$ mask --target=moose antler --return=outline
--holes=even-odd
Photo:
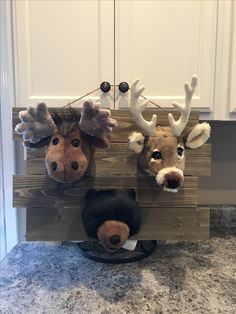
[[[156,126],[157,121],[157,117],[154,113],[151,120],[152,121],[148,121],[143,118],[142,113],[143,111],[146,107],[149,101],[150,100],[146,100],[141,103],[138,103],[139,98],[145,87],[143,86],[139,88],[137,87],[139,80],[137,79],[132,83],[131,88],[130,109],[130,111],[136,123],[146,135],[151,136],[154,134]]]
[[[48,111],[46,104],[42,103],[38,103],[35,107],[28,106],[26,110],[19,112],[19,117],[21,121],[20,123],[16,125],[15,130],[18,134],[23,134],[23,138],[26,144],[30,142],[31,143],[37,143],[44,138],[51,136],[55,132],[56,127],[51,116]]]
[[[180,136],[182,132],[187,124],[189,117],[191,109],[191,105],[192,95],[194,94],[197,84],[198,79],[196,75],[193,75],[191,83],[191,87],[188,82],[184,84],[185,94],[185,103],[183,104],[176,102],[173,103],[173,105],[181,114],[180,118],[176,121],[175,121],[173,116],[170,112],[168,115],[168,118],[170,126],[174,135],[179,136]]]
[[[118,124],[116,120],[111,118],[111,114],[110,110],[106,109],[101,109],[99,105],[97,104],[92,103],[92,101],[88,100],[89,101],[85,101],[83,105],[83,109],[81,114],[81,118],[79,123],[80,129],[89,135],[97,137],[103,139],[106,135],[112,131],[112,128],[117,126]]]

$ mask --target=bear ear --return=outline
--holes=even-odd
[[[85,198],[87,198],[92,197],[96,195],[98,191],[95,189],[89,189],[86,193]]]
[[[127,192],[128,195],[131,199],[136,200],[136,191],[133,189],[128,189]]]

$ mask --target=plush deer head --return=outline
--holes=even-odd
[[[206,142],[210,135],[210,125],[207,123],[198,124],[193,127],[186,127],[191,109],[191,99],[197,85],[197,76],[192,76],[191,86],[185,82],[185,103],[181,104],[176,102],[172,104],[181,114],[179,119],[175,121],[171,113],[167,114],[170,126],[157,126],[157,116],[153,114],[151,121],[146,121],[141,114],[147,105],[148,100],[138,104],[139,97],[143,91],[144,87],[137,88],[138,80],[134,81],[131,87],[130,111],[136,123],[140,128],[142,133],[136,132],[132,133],[128,139],[129,148],[136,153],[139,154],[138,161],[141,167],[148,173],[155,177],[158,185],[162,187],[166,191],[173,192],[177,192],[178,188],[182,186],[184,182],[184,175],[186,147],[194,149],[199,147]]]
[[[85,173],[89,165],[90,157],[94,147],[106,148],[110,142],[105,136],[111,132],[113,127],[117,125],[117,121],[110,117],[110,111],[106,109],[100,109],[99,105],[94,104],[90,101],[86,101],[83,106],[81,115],[71,108],[65,110],[60,114],[56,112],[51,115],[44,103],[37,104],[36,107],[28,106],[27,110],[19,112],[21,123],[17,124],[15,129],[18,133],[23,134],[24,144],[27,148],[36,149],[44,146],[48,146],[46,157],[46,165],[48,173],[55,180],[61,182],[74,182],[80,179]]]

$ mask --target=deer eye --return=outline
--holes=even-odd
[[[78,139],[73,139],[71,143],[74,147],[78,147],[80,144],[80,140]]]
[[[159,151],[155,151],[153,152],[152,153],[151,158],[155,159],[156,160],[163,158],[162,157],[161,152]]]
[[[59,139],[57,137],[52,140],[53,145],[57,145],[59,143]]]
[[[177,153],[179,156],[183,156],[184,150],[182,147],[178,147],[177,149]]]

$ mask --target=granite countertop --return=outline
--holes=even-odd
[[[196,314],[201,313],[214,314],[218,313],[231,314],[236,314],[236,236],[229,236],[215,237],[208,241],[196,242],[158,242],[157,251],[150,257],[142,261],[129,264],[113,265],[94,262],[83,257],[75,244],[63,244],[52,242],[26,242],[18,244],[1,263],[1,294],[0,298],[1,304],[0,309],[2,314],[19,313],[35,314],[40,313],[71,314],[75,313],[80,314],[88,313],[92,314],[147,313],[167,313]]]

